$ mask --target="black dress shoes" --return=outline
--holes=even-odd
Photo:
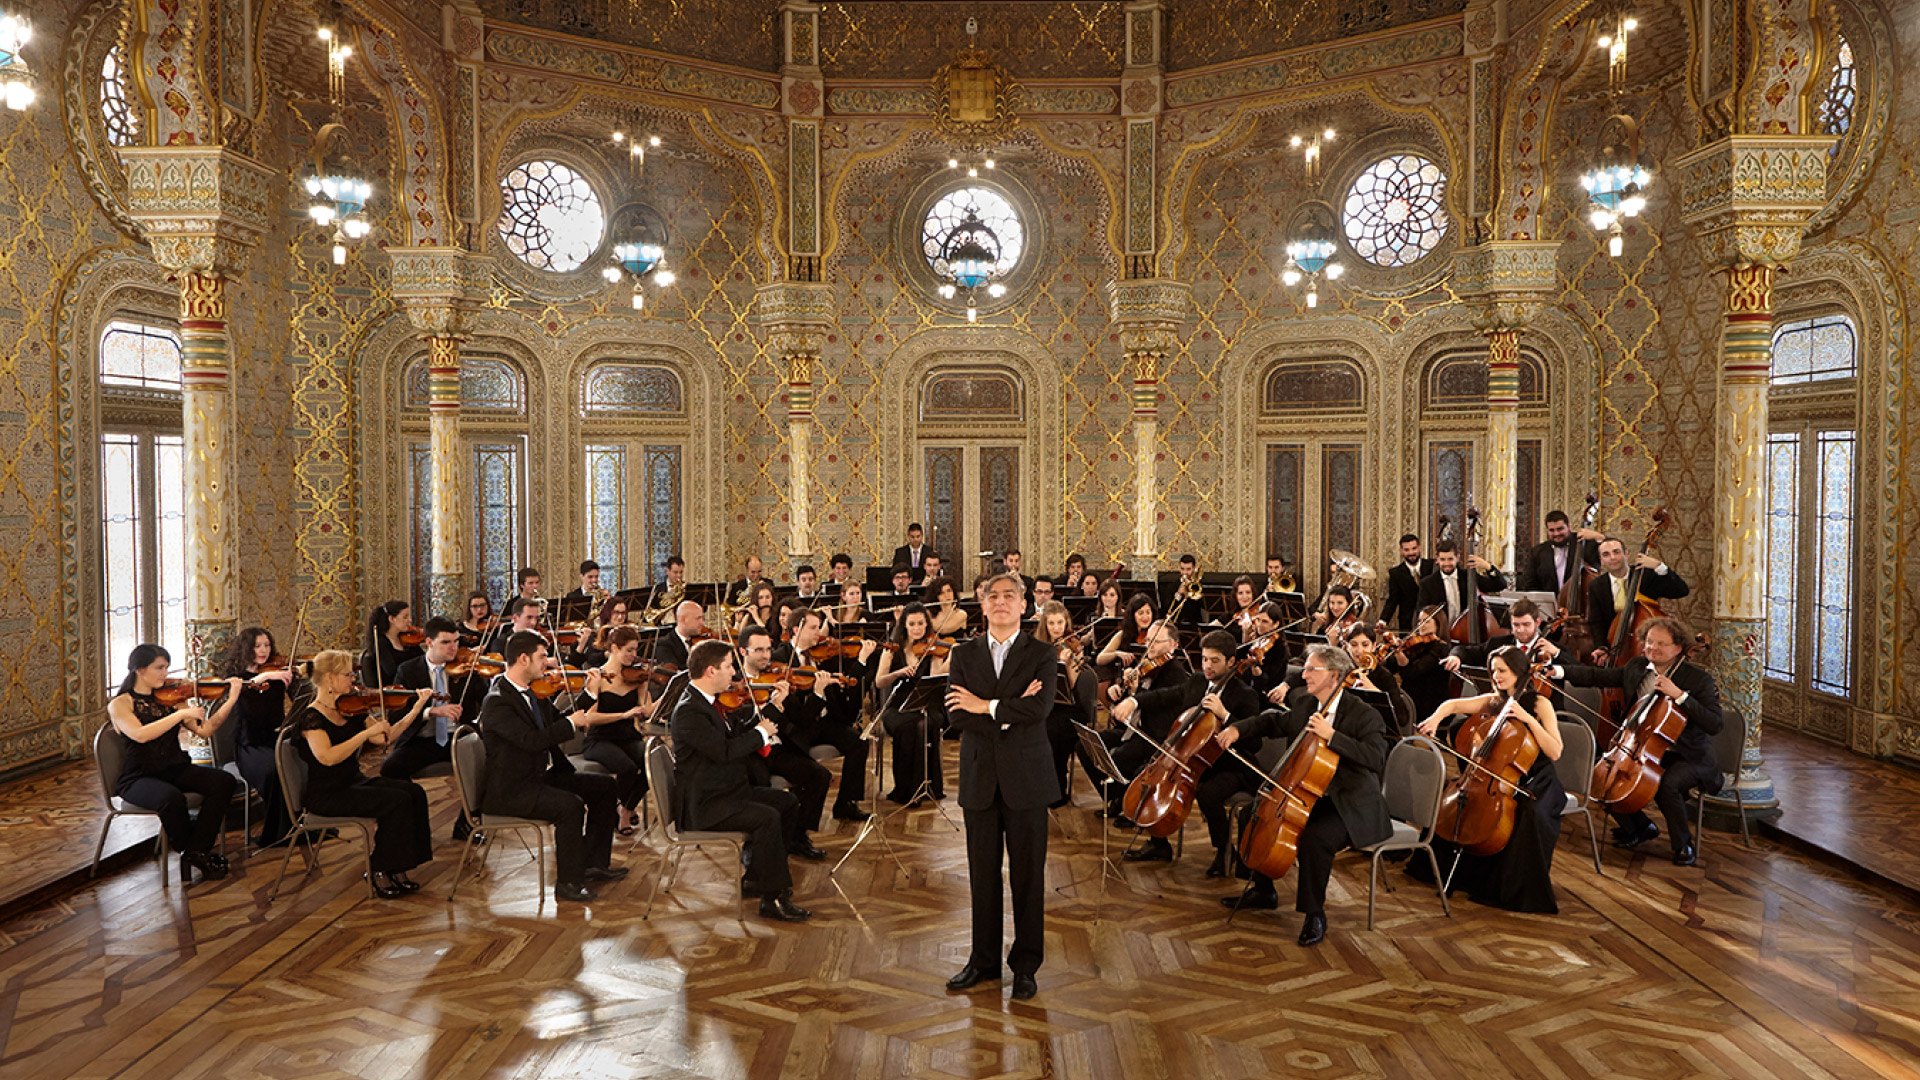
[[[965,991],[982,982],[996,981],[1003,977],[1000,969],[990,969],[980,968],[970,963],[957,974],[948,980],[946,987],[949,991]],[[1024,978],[1031,980],[1031,975]]]
[[[1279,903],[1277,892],[1266,892],[1255,890],[1242,894],[1223,897],[1219,900],[1223,906],[1231,909],[1237,907],[1242,910],[1277,910]]]
[[[1672,861],[1677,866],[1694,866],[1697,862],[1697,855],[1695,847],[1690,844],[1674,850]]]
[[[1326,933],[1327,926],[1324,914],[1317,913],[1307,915],[1304,920],[1298,943],[1304,947],[1310,947],[1318,944],[1324,940]]]
[[[1659,826],[1649,821],[1636,830],[1625,830],[1623,834],[1614,841],[1617,846],[1628,849],[1633,849],[1646,842],[1655,838],[1659,835]]]
[[[1173,848],[1167,840],[1159,838],[1151,838],[1144,847],[1128,849],[1123,856],[1124,860],[1130,862],[1155,861],[1173,861]]]
[[[578,902],[591,902],[594,898],[594,893],[583,885],[570,883],[557,883],[554,888],[554,894],[557,899]]]
[[[388,880],[394,885],[408,894],[417,893],[422,888],[421,884],[412,880],[405,873],[393,873],[388,875]]]
[[[1220,850],[1215,856],[1205,872],[1206,878],[1218,878],[1227,876],[1226,853]]]
[[[630,869],[623,867],[619,868],[607,867],[589,867],[584,872],[584,876],[588,882],[598,882],[619,880],[628,876]]]
[[[1030,1000],[1037,994],[1037,984],[1035,975],[1017,973],[1013,976],[1011,994],[1012,998],[1016,1000]]]
[[[217,880],[227,876],[228,870],[224,864],[214,862],[208,853],[183,852],[180,856],[180,874],[183,885],[192,883],[193,871],[197,870],[202,881]]]
[[[836,820],[854,822],[863,822],[869,819],[871,815],[854,803],[843,803],[834,805],[833,816]]]
[[[785,895],[764,897],[759,906],[759,913],[761,917],[784,922],[802,922],[810,918],[811,914],[808,910],[793,904]]]
[[[793,856],[813,861],[819,861],[827,858],[827,852],[808,842],[797,845],[789,846],[788,853]]]

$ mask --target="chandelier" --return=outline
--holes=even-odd
[[[8,109],[16,112],[25,111],[34,102],[36,95],[36,79],[20,52],[30,38],[32,30],[30,20],[0,11],[0,95]]]
[[[1344,273],[1344,265],[1336,260],[1337,246],[1333,237],[1330,211],[1321,202],[1308,205],[1306,219],[1295,238],[1286,245],[1287,262],[1282,267],[1281,278],[1284,285],[1290,288],[1306,284],[1305,305],[1308,309],[1317,309],[1319,280],[1323,277],[1330,282],[1339,279]]]
[[[603,275],[610,284],[617,284],[627,277],[632,279],[631,307],[636,311],[644,310],[645,298],[643,287],[649,280],[655,287],[670,287],[677,277],[664,266],[666,251],[663,230],[644,206],[634,203],[615,215],[614,234],[617,239],[611,249],[612,264],[603,269]]]
[[[1596,230],[1607,234],[1609,257],[1620,257],[1624,247],[1624,220],[1638,217],[1648,204],[1644,193],[1654,177],[1642,159],[1639,121],[1623,112],[1609,117],[1600,128],[1601,147],[1591,167],[1579,177],[1591,205],[1589,221]],[[1609,99],[1616,99],[1626,88],[1627,35],[1638,28],[1637,19],[1627,14],[1624,0],[1615,0],[1599,18],[1603,29],[1595,43],[1607,52]]]
[[[943,298],[952,299],[964,291],[966,297],[966,316],[969,323],[977,321],[977,294],[983,287],[990,298],[998,299],[1005,294],[1005,286],[998,281],[1002,249],[1000,240],[991,227],[980,219],[976,209],[970,206],[965,215],[941,240],[939,258],[933,262],[933,269],[944,281],[938,292]]]
[[[332,229],[332,263],[338,266],[346,263],[347,243],[365,238],[373,229],[364,213],[373,193],[372,183],[363,177],[348,151],[343,148],[333,154],[336,141],[343,142],[347,134],[343,116],[345,93],[345,63],[353,52],[330,22],[321,24],[317,35],[327,50],[329,95],[333,111],[330,121],[316,132],[312,168],[303,185],[309,197],[308,215],[319,227]]]

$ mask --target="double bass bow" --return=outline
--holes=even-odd
[[[1241,835],[1239,853],[1243,864],[1277,881],[1291,869],[1297,859],[1300,835],[1317,800],[1326,794],[1341,759],[1323,739],[1304,729],[1258,794],[1251,816]],[[1328,701],[1336,700],[1376,666],[1377,652],[1361,660],[1341,680]]]

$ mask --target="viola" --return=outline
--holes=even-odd
[[[1240,854],[1245,865],[1276,880],[1285,876],[1297,860],[1299,839],[1314,805],[1327,791],[1341,760],[1320,737],[1304,730],[1258,795],[1252,814],[1241,835]],[[1357,662],[1353,670],[1343,677],[1330,700],[1356,685],[1374,666],[1377,658],[1370,656]]]
[[[446,664],[446,672],[451,677],[464,678],[477,673],[484,678],[492,678],[504,673],[507,666],[502,656],[496,653],[478,654],[472,648],[462,647],[457,650],[454,660]]]
[[[1178,833],[1184,826],[1192,808],[1200,775],[1213,765],[1224,749],[1217,738],[1222,726],[1218,716],[1198,704],[1181,714],[1163,752],[1139,772],[1123,794],[1123,812],[1150,835],[1164,839]]]
[[[575,694],[582,692],[585,687],[588,673],[584,670],[576,668],[558,668],[545,671],[535,677],[529,687],[530,692],[539,697],[546,699],[551,699],[563,691]]]
[[[1610,813],[1629,814],[1646,809],[1657,791],[1663,774],[1662,760],[1686,728],[1686,717],[1673,700],[1655,691],[1640,700],[1622,722],[1610,745],[1596,764],[1591,779],[1593,795]],[[1682,657],[1665,674],[1669,677],[1687,657],[1709,645],[1706,635],[1700,634]]]
[[[411,627],[399,632],[398,639],[401,646],[406,647],[415,647],[424,646],[427,639],[424,630],[417,627]]]
[[[1507,698],[1469,720],[1456,736],[1456,748],[1462,756],[1462,770],[1444,791],[1435,834],[1479,856],[1502,852],[1511,838],[1518,811],[1517,794],[1521,783],[1538,758],[1540,749],[1530,727],[1502,711]]]

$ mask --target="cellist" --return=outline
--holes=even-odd
[[[1599,549],[1602,575],[1589,584],[1587,620],[1595,642],[1605,644],[1608,640],[1616,613],[1632,608],[1635,597],[1626,595],[1630,576],[1634,568],[1649,571],[1641,576],[1639,595],[1654,600],[1685,598],[1689,593],[1689,586],[1678,574],[1658,558],[1644,551],[1636,554],[1629,561],[1623,541],[1610,535],[1601,542]],[[1595,663],[1606,663],[1602,650],[1595,650]]]
[[[1391,740],[1380,714],[1356,696],[1338,692],[1342,681],[1355,665],[1345,651],[1318,643],[1307,648],[1302,674],[1307,694],[1296,699],[1291,709],[1262,711],[1258,716],[1224,729],[1218,738],[1225,747],[1250,737],[1291,739],[1308,730],[1324,741],[1340,762],[1325,796],[1316,801],[1298,840],[1296,909],[1305,916],[1298,941],[1303,946],[1314,946],[1325,938],[1324,900],[1335,854],[1348,847],[1363,848],[1389,838],[1393,833],[1381,782]],[[1255,873],[1251,893],[1221,898],[1223,906],[1277,909],[1278,899],[1273,880]]]
[[[1663,616],[1647,620],[1638,628],[1644,654],[1619,667],[1592,667],[1573,664],[1554,668],[1550,673],[1572,685],[1621,687],[1641,700],[1651,693],[1668,697],[1686,720],[1685,730],[1662,759],[1663,771],[1654,800],[1666,818],[1675,865],[1690,866],[1696,862],[1696,852],[1689,826],[1685,802],[1688,792],[1697,788],[1702,797],[1718,793],[1724,784],[1721,768],[1715,757],[1712,739],[1724,724],[1716,682],[1710,672],[1686,660],[1687,642],[1693,640],[1685,624],[1676,618]],[[1642,812],[1616,817],[1614,844],[1631,849],[1659,836],[1659,828]]]

